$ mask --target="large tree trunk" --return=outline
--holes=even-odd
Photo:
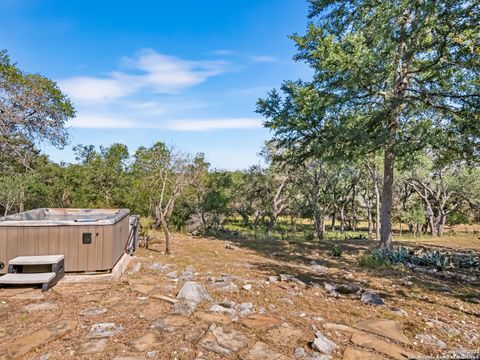
[[[331,227],[331,231],[334,232],[335,230],[336,216],[336,212],[334,211],[332,215]]]
[[[340,208],[340,217],[341,229],[340,229],[343,233],[345,230],[345,219],[344,212],[345,204],[342,204]]]
[[[317,237],[319,240],[323,240],[324,238],[324,236],[325,228],[323,215],[316,212],[315,215],[315,226]]]
[[[392,249],[392,214],[393,192],[394,161],[394,151],[393,144],[390,144],[385,151],[384,162],[384,177],[382,198],[381,211],[380,245],[381,248]]]
[[[371,204],[369,199],[366,203],[367,219],[368,227],[367,229],[369,237],[372,233],[372,217]]]
[[[376,240],[380,240],[380,226],[381,200],[379,184],[379,178],[377,170],[375,165],[367,162],[366,163],[374,186],[375,200],[375,207],[376,211],[375,218],[375,224]]]

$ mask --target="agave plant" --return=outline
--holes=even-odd
[[[450,264],[450,260],[448,256],[440,254],[438,254],[436,258],[435,265],[438,270],[441,271],[445,270]]]

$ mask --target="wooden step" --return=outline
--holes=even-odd
[[[0,284],[11,284],[9,285],[18,284],[43,284],[48,283],[53,280],[56,276],[56,272],[49,272],[45,273],[8,273],[0,277]]]
[[[43,256],[20,256],[10,260],[8,265],[45,265],[56,264],[60,262],[64,259],[64,255],[45,255]]]

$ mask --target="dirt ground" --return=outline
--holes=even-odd
[[[246,239],[237,234],[228,233],[220,238],[193,237],[177,234],[173,235],[173,255],[164,255],[162,243],[152,244],[150,249],[139,249],[126,272],[117,283],[59,284],[45,293],[29,288],[0,288],[0,358],[41,359],[249,359],[328,359],[328,353],[311,349],[318,332],[336,345],[329,356],[333,359],[405,359],[409,356],[437,355],[460,350],[478,351],[480,347],[480,285],[478,269],[457,274],[429,271],[418,272],[401,266],[382,269],[366,269],[358,265],[359,251],[375,245],[367,239],[335,241],[344,252],[338,259],[329,255],[330,243]],[[160,297],[175,298],[187,279],[204,286],[212,299],[199,303],[192,314],[172,315],[172,303]],[[336,296],[326,290],[324,283],[336,285],[355,285],[363,291],[372,291],[383,299],[384,305],[375,306],[362,303],[358,292],[347,291]],[[92,326],[101,323],[114,323],[118,333],[90,337]],[[382,321],[398,328],[384,333],[365,328],[364,324],[370,320]],[[237,314],[210,311],[213,304],[222,303]],[[251,313],[241,314],[238,304],[252,303]],[[167,329],[153,326],[159,319],[172,325]],[[362,344],[361,336],[369,338]],[[290,276],[278,278],[281,273]]]

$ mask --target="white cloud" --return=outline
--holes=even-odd
[[[212,52],[215,55],[228,56],[237,54],[234,51],[225,49],[219,49]]]
[[[228,118],[224,119],[209,119],[187,120],[177,120],[169,122],[167,126],[168,129],[180,131],[207,131],[211,130],[234,129],[247,129],[260,128],[262,125],[262,120],[254,118]]]
[[[99,115],[91,115],[87,114],[85,115],[80,115],[69,121],[68,126],[76,128],[92,128],[101,129],[118,128],[116,129],[134,128],[139,127],[133,120],[116,117]]]
[[[206,131],[232,129],[253,129],[262,127],[262,120],[255,118],[233,118],[211,119],[184,119],[161,121],[163,120],[153,121],[136,121],[132,119],[117,117],[109,115],[84,114],[78,116],[69,122],[69,126],[76,128],[105,129],[131,129],[135,128],[154,129],[166,129],[176,131]]]
[[[171,56],[160,54],[150,49],[141,50],[134,58],[122,58],[122,65],[126,68],[122,71],[114,71],[103,77],[92,77],[86,76],[69,78],[59,81],[60,86],[74,101],[87,102],[99,102],[117,99],[132,95],[144,89],[153,93],[170,94],[175,94],[185,89],[202,83],[211,77],[219,75],[227,71],[228,63],[224,61],[196,61],[186,60]]]
[[[60,81],[60,87],[75,101],[103,101],[110,100],[126,96],[134,93],[137,89],[122,81],[115,79],[102,79],[91,77],[74,77]]]
[[[251,56],[251,60],[254,62],[261,63],[269,63],[278,62],[278,60],[276,57],[264,55],[259,55],[261,56]]]

